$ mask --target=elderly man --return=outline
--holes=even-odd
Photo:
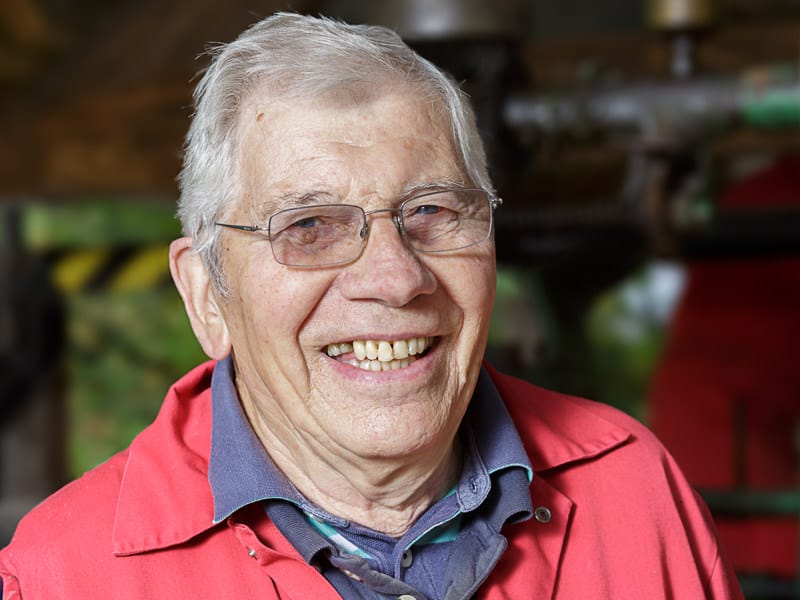
[[[659,444],[640,424],[608,407],[544,391],[482,366],[495,286],[493,214],[501,204],[491,187],[472,112],[452,82],[385,29],[353,26],[291,14],[279,14],[260,22],[217,52],[196,93],[197,109],[188,135],[180,207],[186,237],[172,243],[169,263],[195,333],[210,361],[174,384],[156,421],[124,451],[51,497],[24,519],[0,560],[5,599],[168,598],[376,598],[429,599],[496,598],[739,598],[737,583],[721,557],[707,512]]]

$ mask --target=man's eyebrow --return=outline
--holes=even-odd
[[[278,211],[286,209],[302,207],[317,204],[337,203],[336,197],[330,192],[322,190],[314,190],[303,192],[288,192],[274,197],[262,204],[258,212],[261,217],[268,217]]]
[[[404,198],[412,197],[425,192],[449,189],[465,188],[467,185],[463,179],[457,179],[450,177],[444,177],[424,182],[412,184],[405,187],[402,196]]]
[[[342,198],[327,190],[318,189],[307,191],[291,191],[275,196],[260,206],[257,211],[259,217],[266,218],[280,210],[310,206],[318,204],[336,204],[344,202]],[[401,201],[407,198],[427,192],[458,188],[464,188],[469,186],[463,178],[442,177],[422,182],[414,183],[405,186],[397,200]]]

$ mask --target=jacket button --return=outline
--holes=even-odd
[[[534,516],[537,521],[544,524],[548,523],[552,520],[552,515],[550,509],[545,506],[541,506],[534,509]]]

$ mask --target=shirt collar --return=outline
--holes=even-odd
[[[232,357],[217,363],[212,378],[212,437],[208,477],[214,500],[214,523],[220,522],[237,510],[254,502],[272,499],[288,500],[311,514],[319,512],[300,495],[268,456],[242,410],[235,387]],[[491,486],[489,475],[510,467],[522,467],[531,481],[532,469],[523,445],[498,392],[487,373],[482,369],[462,428],[464,439],[464,466],[457,490],[457,494],[462,510],[473,510],[487,497]],[[319,515],[330,521],[330,515]]]
[[[480,373],[472,399],[461,428],[463,447],[463,459],[462,472],[456,491],[459,507],[464,512],[474,510],[488,497],[492,486],[491,475],[503,470],[516,467],[524,470],[530,483],[533,472],[525,450],[514,425],[493,383],[483,368]]]
[[[490,474],[511,467],[521,467],[526,471],[529,481],[533,479],[533,470],[526,451],[515,426],[496,387],[486,370],[482,368],[465,420],[474,432],[477,451]]]
[[[269,457],[248,421],[240,405],[234,382],[233,359],[229,357],[217,363],[211,380],[212,400],[212,430],[208,477],[214,501],[214,523],[220,522],[242,507],[257,501],[269,499],[284,499],[298,503],[303,499]]]

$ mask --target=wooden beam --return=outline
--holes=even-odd
[[[45,12],[36,0],[4,0],[0,5],[0,27],[4,32],[6,37],[15,45],[25,47],[36,47],[51,46],[63,38],[63,34],[50,20]]]
[[[0,139],[0,188],[5,196],[38,196],[61,197],[82,194],[142,195],[176,197],[175,178],[179,170],[182,140],[188,125],[190,90],[187,85],[138,88],[83,96],[57,110],[1,124],[10,134]]]

